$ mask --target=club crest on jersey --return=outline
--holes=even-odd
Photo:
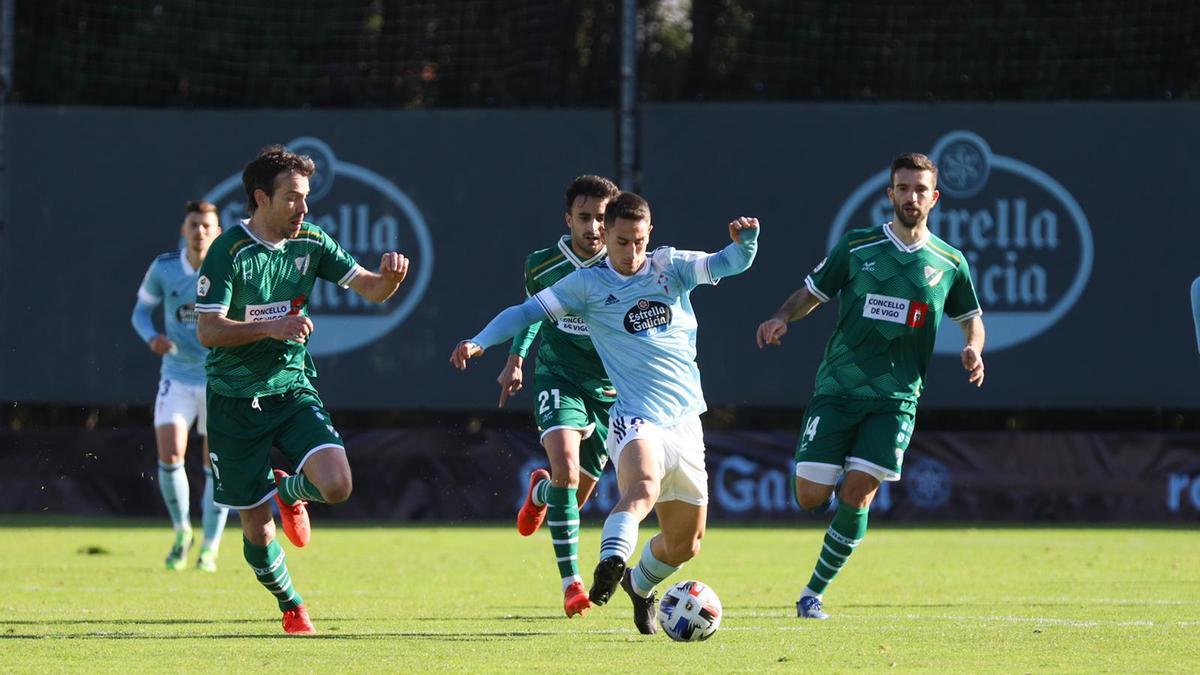
[[[924,266],[924,276],[930,287],[934,287],[938,285],[944,276],[944,270],[938,269],[928,265]]]
[[[924,326],[929,310],[927,303],[912,301],[907,299],[875,294],[867,294],[864,304],[863,317],[871,319],[906,325],[914,328]]]
[[[211,283],[207,276],[202,275],[198,278],[197,285],[197,295],[200,297],[205,297],[211,287]]]
[[[643,298],[638,300],[637,304],[627,312],[623,322],[627,331],[632,334],[638,334],[642,333],[653,334],[661,331],[671,323],[672,315],[670,307],[662,302],[647,300]]]
[[[294,261],[296,267],[300,274],[303,275],[307,272],[309,267],[311,254],[307,254],[303,256],[295,258]]]

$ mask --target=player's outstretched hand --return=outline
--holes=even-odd
[[[758,328],[756,338],[758,346],[761,349],[768,345],[780,345],[782,337],[786,334],[788,330],[786,322],[774,317],[762,322]]]
[[[731,239],[735,242],[740,242],[738,234],[741,230],[753,229],[759,229],[759,222],[757,218],[744,217],[741,217],[729,223],[729,232]]]
[[[387,281],[398,286],[406,277],[409,265],[409,260],[402,254],[395,252],[387,252],[382,255],[379,274]]]
[[[288,315],[268,322],[268,329],[271,337],[278,340],[285,341],[304,342],[313,330],[313,323],[307,316],[295,315]]]
[[[503,408],[507,399],[510,395],[514,395],[522,389],[523,385],[523,372],[518,355],[510,355],[509,359],[496,380],[500,386],[500,394],[498,407]]]
[[[168,339],[165,335],[158,334],[151,339],[148,344],[151,351],[155,354],[161,356],[167,354],[174,347],[174,343]]]
[[[978,387],[982,385],[984,378],[984,365],[982,357],[973,347],[967,346],[961,351],[963,367],[969,372],[968,383],[973,383]]]
[[[468,340],[464,340],[459,343],[451,354],[450,361],[458,370],[465,370],[468,360],[483,354],[484,350],[476,344]]]

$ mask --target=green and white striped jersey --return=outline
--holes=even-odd
[[[308,297],[318,276],[346,288],[361,269],[352,256],[316,225],[305,222],[296,237],[272,245],[258,238],[243,221],[220,235],[213,243],[201,267],[197,283],[196,312],[221,314],[235,321],[253,322],[266,321],[290,314],[308,315]],[[214,347],[209,352],[206,363],[208,384],[212,391],[224,396],[246,398],[275,394],[310,385],[309,379],[316,377],[315,367],[305,345],[292,341],[282,341],[268,338],[236,347]]]
[[[910,246],[900,241],[887,225],[848,231],[805,280],[808,290],[824,303],[840,294],[837,326],[828,343],[816,377],[815,393],[862,399],[898,399],[916,401],[922,391],[925,374],[934,346],[943,312],[959,323],[982,314],[964,254],[932,234]]]

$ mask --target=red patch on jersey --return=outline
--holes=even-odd
[[[300,315],[306,303],[306,296],[301,295],[291,300],[291,308],[288,315]]]
[[[910,305],[906,322],[907,325],[913,327],[920,327],[924,326],[928,312],[928,304],[914,301]]]

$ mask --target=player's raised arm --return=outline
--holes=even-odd
[[[966,344],[961,353],[963,367],[969,372],[968,381],[978,387],[982,385],[984,378],[984,366],[982,354],[985,337],[985,330],[981,316],[974,316],[959,323],[964,335],[964,339]]]
[[[710,275],[714,280],[738,274],[748,269],[755,258],[760,227],[758,218],[740,217],[728,224],[729,235],[733,242],[719,252],[708,257],[707,264]]]
[[[389,252],[382,255],[378,274],[373,272],[363,269],[350,281],[350,287],[365,299],[378,304],[384,302],[394,294],[406,277],[409,267],[409,260],[403,255],[397,252]]]
[[[507,308],[494,317],[481,332],[474,337],[460,342],[455,348],[450,357],[450,361],[458,370],[465,370],[467,360],[481,355],[487,348],[504,342],[512,338],[521,330],[538,321],[547,318],[548,313],[538,296],[527,299],[523,304]]]

